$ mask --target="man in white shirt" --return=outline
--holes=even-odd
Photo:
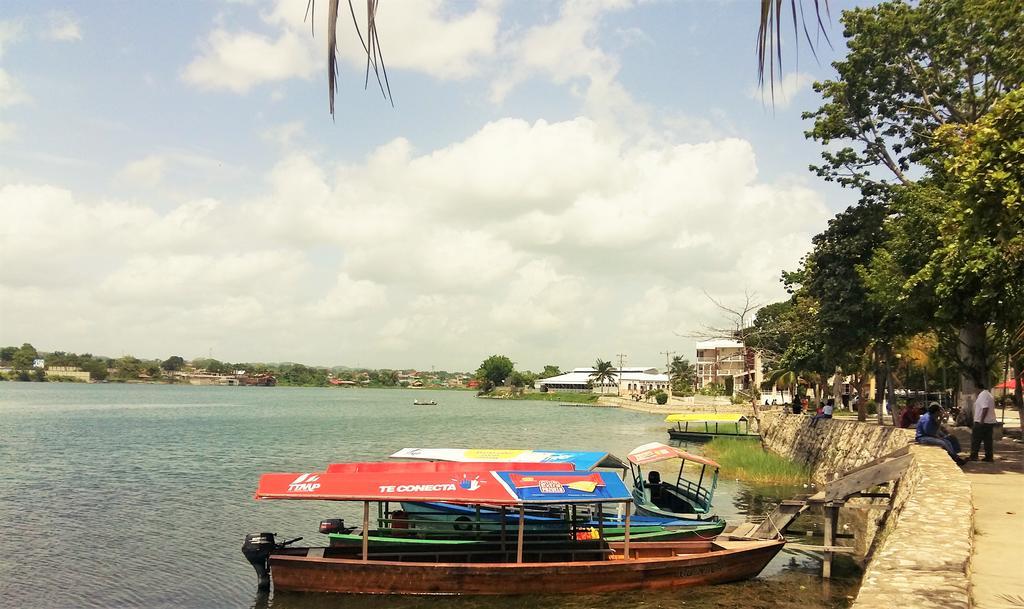
[[[994,399],[988,388],[983,386],[974,403],[974,412],[972,430],[970,460],[974,461],[978,460],[979,450],[984,442],[985,452],[984,461],[992,462],[994,460],[993,453],[993,429],[997,421],[995,414],[995,404]]]

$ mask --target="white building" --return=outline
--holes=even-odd
[[[718,339],[696,342],[696,384],[698,389],[711,384],[724,385],[727,377],[732,377],[735,389],[759,388],[763,379],[760,356],[754,349],[745,347],[741,341],[726,339]]]
[[[668,392],[669,384],[669,375],[658,373],[657,368],[633,367],[622,368],[621,375],[618,369],[613,369],[614,374],[612,379],[606,380],[599,384],[592,383],[592,376],[595,371],[594,367],[574,368],[571,372],[539,380],[535,384],[535,388],[541,391],[544,386],[548,391],[559,392],[593,392],[626,395],[660,389]]]

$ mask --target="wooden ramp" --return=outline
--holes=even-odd
[[[861,509],[889,509],[897,484],[891,484],[886,492],[870,492],[873,488],[898,480],[910,465],[912,459],[907,446],[846,472],[838,478],[826,484],[823,490],[811,496],[803,496],[781,502],[774,511],[762,518],[751,519],[726,534],[738,538],[772,539],[781,537],[798,516],[812,507],[821,508],[825,514],[824,531],[824,546],[815,546],[791,544],[802,551],[817,551],[824,552],[823,577],[830,577],[832,554],[839,552],[851,552],[850,548],[836,546],[836,538],[839,510],[850,499],[859,497],[872,498],[889,498],[889,502],[851,505],[846,507]]]

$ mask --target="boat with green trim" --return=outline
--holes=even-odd
[[[665,422],[675,424],[667,429],[670,439],[697,442],[708,441],[717,437],[760,439],[759,432],[751,430],[751,417],[740,413],[678,413],[667,415]],[[756,418],[754,421],[756,430]]]
[[[628,456],[633,482],[632,494],[637,513],[661,518],[698,518],[710,512],[720,467],[718,463],[708,458],[657,442],[652,442],[633,449]],[[679,460],[679,466],[674,483],[662,481],[661,472],[654,465],[664,462]],[[699,476],[686,477],[687,463],[700,468]]]

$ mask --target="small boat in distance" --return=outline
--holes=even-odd
[[[675,423],[674,427],[669,427],[667,431],[671,439],[698,442],[707,441],[717,437],[732,437],[754,439],[760,439],[759,432],[750,430],[750,418],[743,414],[737,413],[682,413],[670,414],[664,421],[668,423]]]
[[[756,576],[784,546],[785,539],[734,539],[727,536],[689,541],[631,541],[630,505],[632,498],[623,481],[612,472],[510,469],[506,471],[492,469],[508,464],[446,464],[435,469],[419,464],[352,464],[337,464],[336,472],[263,474],[260,478],[255,498],[347,501],[363,503],[360,542],[321,547],[293,547],[294,540],[278,542],[272,533],[246,534],[242,552],[258,573],[261,590],[290,591],[382,594],[456,594],[487,595],[596,593],[676,587],[731,582]],[[371,502],[383,505],[408,501],[421,503],[440,502],[471,506],[482,504],[497,505],[518,515],[515,522],[478,543],[454,544],[438,539],[392,544],[370,539],[371,524],[386,524],[380,515],[371,520]],[[525,535],[526,507],[624,504],[625,528],[622,541],[613,541],[576,531]]]
[[[412,405],[437,405],[437,402],[432,400],[414,400]]]

